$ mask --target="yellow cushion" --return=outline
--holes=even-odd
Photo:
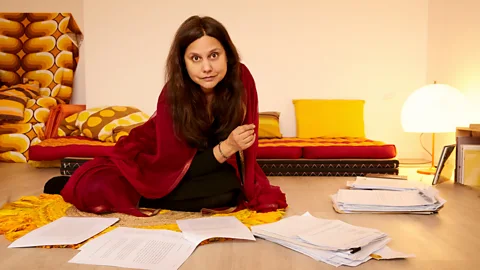
[[[82,136],[106,142],[114,142],[122,136],[126,135],[135,127],[146,122],[150,117],[149,115],[134,107],[122,106],[108,106],[104,107],[92,108],[71,115],[63,120],[59,127],[58,132],[59,136]],[[118,127],[125,127],[122,129],[114,130]]]
[[[259,139],[264,138],[282,138],[282,135],[280,131],[279,121],[280,113],[278,112],[263,112],[259,113],[259,120],[258,137]]]
[[[365,137],[364,124],[364,100],[330,100],[308,99],[293,100],[296,117],[297,137],[302,138],[329,137]]]

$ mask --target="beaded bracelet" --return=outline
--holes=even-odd
[[[221,149],[221,143],[223,142],[220,142],[218,146],[218,147],[220,154],[224,157],[222,158],[228,159],[228,157],[224,155],[224,154]]]

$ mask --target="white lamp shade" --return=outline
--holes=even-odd
[[[429,133],[435,133],[454,132],[457,127],[466,125],[467,102],[465,96],[458,90],[448,85],[442,84],[430,84],[417,90],[409,96],[403,106],[401,113],[401,120],[402,126],[405,132]]]

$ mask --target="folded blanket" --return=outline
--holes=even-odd
[[[10,87],[2,86],[0,89],[0,123],[15,123],[19,122],[23,120],[25,116],[25,110],[27,106],[27,102],[31,99],[36,99],[39,95],[39,86],[38,82],[29,82],[27,83],[14,85]]]

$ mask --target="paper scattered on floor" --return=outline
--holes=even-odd
[[[140,269],[178,269],[191,255],[199,244],[205,240],[218,237],[225,238],[250,240],[255,241],[255,238],[250,230],[235,217],[229,216],[225,217],[214,217],[182,220],[178,220],[177,223],[182,232],[181,233],[168,230],[154,230],[130,228],[121,227],[91,240],[80,248],[80,253],[68,262],[74,263],[111,266]]]
[[[274,223],[252,226],[253,235],[294,250],[315,259],[337,267],[342,265],[349,266],[357,266],[372,259],[374,254],[377,259],[382,258],[382,259],[405,258],[413,256],[394,251],[386,246],[392,239],[387,234],[375,229],[356,226],[337,220],[322,219],[314,217],[307,212],[301,216],[292,216],[281,220]]]
[[[78,217],[63,217],[32,231],[20,238],[10,244],[8,248],[34,247],[52,245],[74,245],[83,242],[101,232],[117,222],[118,222],[118,218],[79,217]]]
[[[72,263],[111,266],[139,269],[159,269],[172,270],[177,269],[191,256],[197,245],[185,239],[181,233],[168,230],[159,230],[143,229],[119,227],[101,236],[90,241],[83,246],[78,254],[68,262]]]
[[[224,238],[248,240],[255,241],[255,237],[249,229],[235,217],[231,216],[226,216],[222,217],[216,217],[200,218],[181,220],[177,220],[177,223],[185,238],[194,243],[199,244],[203,241],[212,238]]]

